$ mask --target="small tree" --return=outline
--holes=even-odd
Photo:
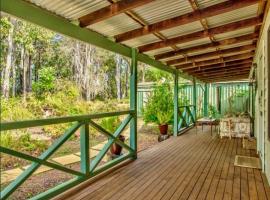
[[[45,94],[49,92],[53,92],[53,91],[55,87],[55,69],[51,67],[46,67],[48,68],[44,68],[39,71],[39,77],[37,82],[33,83],[33,91],[37,97],[44,97]]]
[[[164,84],[159,85],[154,89],[153,93],[150,97],[144,109],[143,110],[143,118],[146,123],[152,122],[156,123],[160,125],[164,124],[168,124],[172,119],[173,113],[173,94],[169,84],[168,83],[164,83]]]

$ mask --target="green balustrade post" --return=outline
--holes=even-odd
[[[133,116],[130,123],[130,146],[133,151],[134,151],[134,155],[133,158],[136,159],[137,157],[137,50],[133,48],[132,51],[131,73],[130,78],[130,110],[134,111],[133,112],[132,116]]]
[[[209,87],[207,83],[205,83],[204,88],[204,102],[203,111],[204,117],[207,117],[208,115],[208,105],[209,93],[208,89],[209,91]]]
[[[194,77],[193,82],[193,99],[194,111],[193,115],[194,113],[194,120],[196,123],[197,115],[197,91],[196,84],[196,80]]]
[[[178,71],[175,72],[174,81],[174,136],[177,136],[178,134],[178,106],[179,108],[178,101]]]
[[[80,142],[81,160],[81,169],[82,173],[84,173],[87,177],[90,173],[90,160],[89,149],[90,151],[89,144],[89,125],[90,124],[87,123],[83,124],[80,130]]]

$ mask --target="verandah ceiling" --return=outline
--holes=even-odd
[[[153,58],[206,82],[243,79],[248,78],[249,72],[251,67],[260,29],[263,19],[265,1],[261,0],[147,0],[123,0],[119,1],[107,0],[42,0],[27,0],[40,7],[63,17],[71,21],[78,21],[80,26],[90,29],[127,46],[132,47],[136,47],[142,53],[149,55]]]

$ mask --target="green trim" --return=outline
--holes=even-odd
[[[90,124],[87,123],[83,124],[80,130],[80,142],[81,160],[81,170],[86,176],[90,174],[90,157],[89,152],[90,148],[89,143],[89,125]]]
[[[131,152],[133,151],[130,147],[123,142],[118,139],[118,138],[113,135],[97,124],[91,120],[89,121],[91,122],[89,122],[93,128],[94,128],[101,133],[113,140],[114,140],[114,142],[118,144],[124,148]]]
[[[193,99],[194,111],[193,116],[194,114],[194,121],[198,120],[197,119],[197,91],[196,80],[194,77],[193,82]]]
[[[208,108],[209,94],[209,86],[206,82],[205,84],[204,87],[204,96],[203,107],[203,111],[204,117],[207,117],[208,115]]]
[[[178,125],[178,130],[177,135],[181,135],[183,132],[185,130],[190,127],[195,125],[195,121],[194,112],[195,107],[194,105],[190,105],[188,106],[182,106],[178,107],[178,114],[180,119]],[[180,110],[182,107],[184,110],[182,113]]]
[[[10,195],[22,184],[42,165],[39,163],[34,163],[29,167],[12,182],[2,191],[1,192],[1,199],[5,199]],[[40,156],[39,155],[39,159],[43,160],[47,160],[62,144],[68,140],[77,129],[81,126],[81,123],[76,123],[70,128],[55,142]]]
[[[178,73],[177,70],[174,76],[174,136],[177,136],[178,134],[178,119],[179,121],[178,116],[178,97],[179,93],[178,88],[179,90],[178,85]]]
[[[133,149],[134,153],[134,157],[136,160],[137,156],[137,63],[138,65],[137,59],[138,54],[136,49],[132,49],[131,71],[130,80],[130,109],[133,110],[134,110],[133,116],[130,123],[130,147]]]
[[[121,111],[117,112],[103,113],[88,115],[81,115],[65,117],[60,117],[44,119],[29,120],[13,122],[4,122],[0,124],[1,131],[4,131],[18,129],[34,127],[41,126],[49,125],[54,124],[67,123],[77,121],[86,121],[90,119],[95,119],[107,117],[124,115],[129,114],[131,114],[135,111]]]
[[[94,173],[95,168],[96,168],[103,158],[111,146],[116,140],[116,139],[122,132],[128,124],[132,117],[129,115],[121,124],[117,129],[113,135],[113,138],[115,139],[110,138],[107,143],[106,143],[102,149],[94,159],[91,163],[90,166],[90,173]]]
[[[39,158],[34,157],[30,155],[25,154],[14,150],[3,147],[0,146],[0,152],[7,154],[24,159],[30,161],[37,163],[41,165],[43,165],[59,170],[68,173],[78,176],[83,176],[84,174],[80,172],[73,170],[69,168],[67,168],[57,164],[43,160]]]

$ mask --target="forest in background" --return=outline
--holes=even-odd
[[[130,59],[122,56],[59,34],[30,23],[14,18],[8,15],[3,15],[0,22],[1,34],[1,66],[0,70],[1,82],[1,119],[5,121],[10,121],[42,117],[47,109],[53,110],[52,116],[58,116],[78,114],[100,111],[111,111],[99,105],[97,109],[89,108],[95,102],[125,100],[128,104],[129,91]],[[172,75],[139,62],[138,71],[138,82],[154,82],[162,80],[167,80],[172,81]],[[117,110],[118,106],[116,105],[112,107]]]
[[[53,91],[53,80],[60,79],[64,79],[72,81],[76,84],[81,92],[81,96],[87,101],[97,99],[114,99],[112,98],[122,99],[128,96],[129,87],[130,59],[122,56],[96,47],[58,34],[37,26],[5,15],[1,20],[1,91],[4,98],[20,96],[26,98],[28,93],[33,92],[39,95]],[[139,67],[139,82],[150,81],[155,81],[163,77],[169,78],[169,74],[149,67],[141,63]]]

